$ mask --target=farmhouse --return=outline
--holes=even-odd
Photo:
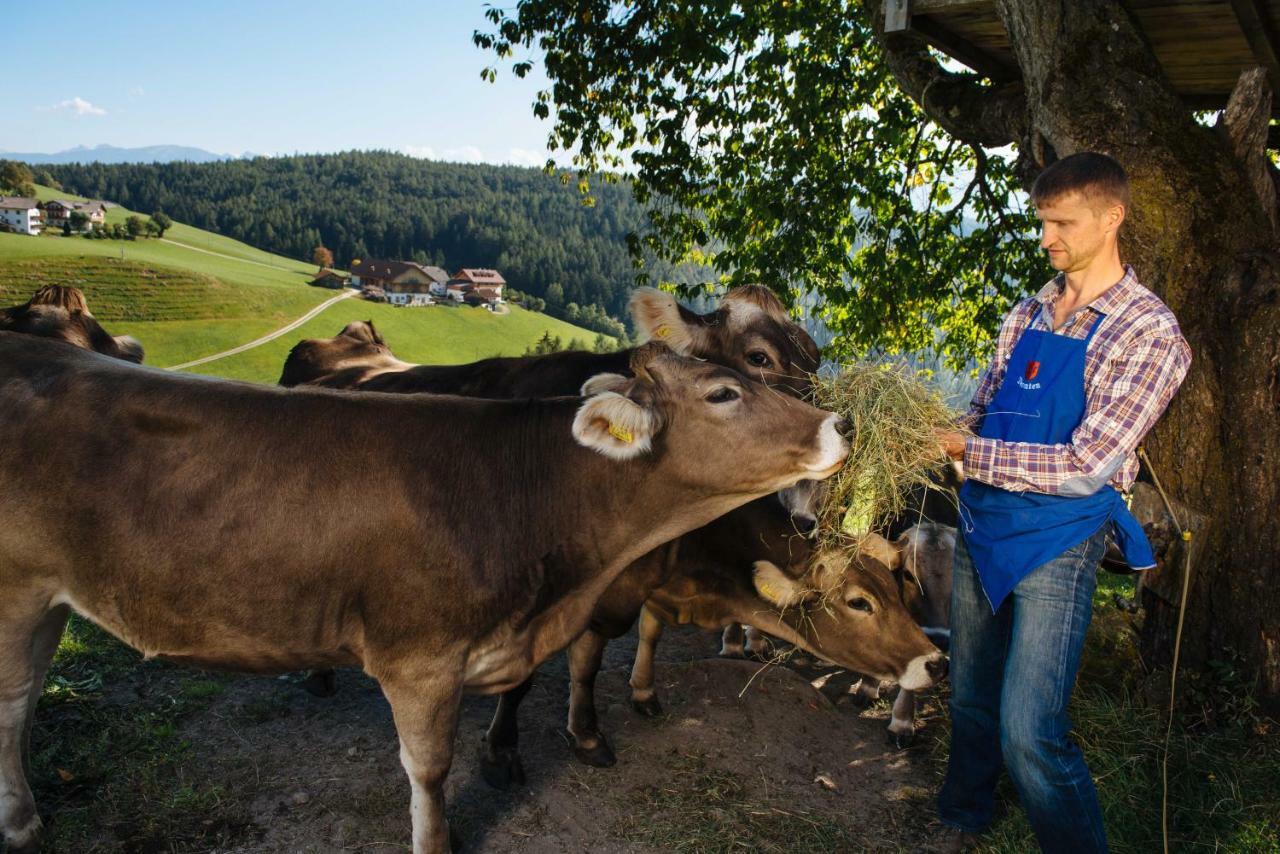
[[[95,200],[85,201],[76,201],[61,199],[45,203],[43,207],[46,220],[49,225],[60,226],[69,221],[73,212],[80,212],[88,217],[84,230],[105,224],[105,212],[107,208],[107,203]]]
[[[445,286],[449,279],[448,274],[441,268],[412,262],[373,259],[354,261],[351,268],[352,285],[365,289],[380,289],[390,304],[417,306],[434,304],[433,296],[445,296]]]
[[[43,224],[43,218],[36,199],[23,197],[0,197],[0,231],[9,231],[23,234],[34,235],[39,234]]]

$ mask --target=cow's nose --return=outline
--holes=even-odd
[[[948,659],[944,656],[940,656],[926,662],[926,670],[930,677],[936,682],[941,680],[947,675],[948,669]]]
[[[847,418],[842,417],[834,426],[838,434],[842,437],[847,439],[851,438],[852,428],[852,422]]]
[[[793,523],[796,530],[800,533],[807,534],[814,530],[817,524],[816,518],[809,516],[797,515],[793,517]]]

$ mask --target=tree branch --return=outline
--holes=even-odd
[[[1280,210],[1277,206],[1277,192],[1276,171],[1266,155],[1272,99],[1272,94],[1265,67],[1256,67],[1242,73],[1238,79],[1220,121],[1220,126],[1229,141],[1234,154],[1245,172],[1248,183],[1257,195],[1274,230],[1280,227]]]
[[[885,34],[881,0],[863,0],[862,5],[876,37],[884,51],[887,65],[903,90],[926,114],[949,134],[968,144],[992,148],[1015,142],[1022,138],[1026,124],[1024,92],[1021,81],[983,86],[973,74],[957,74],[946,71],[929,52],[926,44],[917,34],[907,33]]]

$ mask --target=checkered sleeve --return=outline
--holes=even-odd
[[[1174,323],[1136,334],[1101,367],[1088,392],[1085,415],[1068,444],[1036,444],[972,437],[966,442],[965,476],[1012,491],[1028,491],[1064,495],[1087,495],[1104,486],[1120,468],[1162,414],[1187,373],[1192,353]]]

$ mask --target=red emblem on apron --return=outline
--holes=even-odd
[[[1027,381],[1031,381],[1037,376],[1040,366],[1040,361],[1029,361],[1026,367],[1024,376]]]

